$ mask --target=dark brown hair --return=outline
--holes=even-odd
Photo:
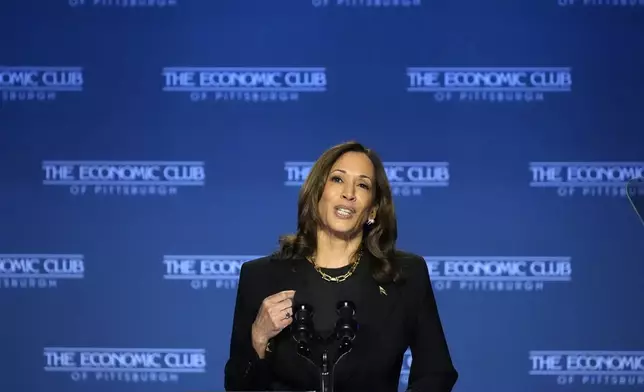
[[[382,162],[376,153],[357,142],[351,141],[334,146],[323,153],[312,167],[299,193],[298,202],[298,217],[296,233],[280,237],[280,248],[277,254],[282,258],[306,257],[311,255],[315,252],[317,244],[317,229],[321,222],[318,210],[318,203],[322,196],[329,173],[335,162],[344,154],[350,152],[364,153],[370,160],[374,167],[375,179],[373,205],[378,207],[375,222],[371,225],[365,225],[363,233],[362,246],[363,251],[371,253],[373,262],[371,266],[373,278],[380,283],[386,283],[396,281],[400,278],[400,272],[394,256],[397,237],[397,223],[390,185]]]

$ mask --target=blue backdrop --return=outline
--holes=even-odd
[[[380,152],[395,190],[400,232],[399,247],[426,257],[454,362],[460,374],[456,392],[495,391],[620,391],[644,388],[644,228],[625,197],[625,180],[642,176],[644,165],[644,77],[644,0],[439,1],[435,0],[3,0],[0,4],[0,130],[0,218],[0,306],[0,392],[222,391],[238,272],[242,262],[274,251],[278,235],[295,230],[298,187],[318,154],[333,145],[354,138]],[[402,369],[401,389],[405,388],[407,365]]]

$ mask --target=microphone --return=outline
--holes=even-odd
[[[627,189],[627,196],[631,205],[632,206],[641,222],[644,224],[644,178],[640,177],[640,178],[630,180],[626,185]]]
[[[359,326],[355,318],[356,308],[353,302],[344,300],[346,301],[339,301],[336,307],[336,311],[339,317],[336,323],[335,329],[336,339],[340,340],[340,347],[343,351],[351,349],[352,342],[355,338]]]
[[[291,326],[292,335],[298,344],[297,350],[299,354],[308,358],[311,354],[309,343],[313,339],[314,335],[313,316],[314,312],[312,306],[308,304],[293,305],[293,314],[294,320]]]

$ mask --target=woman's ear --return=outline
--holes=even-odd
[[[373,207],[370,212],[369,217],[369,219],[371,219],[375,220],[377,213],[378,207]]]
[[[376,216],[377,208],[372,208],[369,214],[367,223],[372,225],[375,220]]]

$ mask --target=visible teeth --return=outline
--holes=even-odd
[[[339,208],[336,210],[342,214],[348,215],[351,214],[351,211],[347,209],[343,208]]]

